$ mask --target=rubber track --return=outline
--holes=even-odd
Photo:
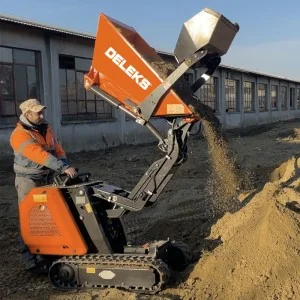
[[[162,286],[168,281],[169,275],[169,270],[167,265],[162,260],[153,258],[152,256],[142,255],[113,254],[115,255],[96,255],[74,256],[70,256],[64,257],[54,262],[50,270],[50,275],[54,265],[59,264],[66,264],[74,266],[76,268],[96,267],[101,267],[109,269],[111,267],[120,267],[124,268],[125,265],[129,272],[131,269],[144,268],[146,267],[153,270],[159,274],[159,282],[150,288],[139,286],[135,286],[134,282],[129,286],[119,285],[121,286],[113,285],[95,285],[83,283],[78,284],[77,282],[69,283],[67,285],[51,277],[50,279],[53,285],[57,288],[61,290],[83,289],[90,288],[96,288],[100,289],[109,288],[120,288],[137,293],[142,293],[153,294],[161,290]]]

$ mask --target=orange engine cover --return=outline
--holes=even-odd
[[[46,186],[32,189],[19,206],[21,234],[25,243],[28,247],[31,253],[51,255],[83,255],[87,253],[87,246],[69,208],[60,189],[59,188]]]

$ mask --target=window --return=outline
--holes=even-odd
[[[238,88],[238,81],[236,80],[229,79],[225,79],[225,89],[226,107],[226,112],[239,112],[237,92]]]
[[[281,88],[281,110],[283,111],[287,110],[287,87],[283,86]]]
[[[40,69],[39,57],[39,53],[34,51],[24,50],[5,47],[0,47],[0,124],[3,125],[15,124],[17,117],[20,113],[19,106],[21,102],[30,98],[40,98],[39,67]]]
[[[206,82],[200,89],[200,100],[205,104],[212,108],[213,112],[218,112],[217,95],[217,85],[218,79],[214,77],[210,77]]]
[[[297,88],[296,103],[298,111],[300,108],[300,88]]]
[[[263,112],[264,111],[268,111],[267,91],[267,85],[265,84],[259,84],[258,87],[258,97],[259,111]]]
[[[295,108],[295,95],[296,97],[295,92],[295,88],[290,88],[290,101],[289,105],[291,110],[294,110]]]
[[[274,85],[272,85],[271,88],[271,109],[274,110],[278,110],[278,87]]]
[[[79,120],[89,120],[112,119],[112,106],[107,103],[91,92],[85,90],[83,80],[85,75],[89,70],[92,63],[91,59],[82,58],[63,55],[59,55],[59,68],[60,92],[62,112],[62,121]]]
[[[244,81],[244,111],[247,112],[253,112],[254,110],[255,92],[255,86],[253,82],[248,81]]]

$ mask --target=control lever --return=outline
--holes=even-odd
[[[72,180],[77,179],[82,177],[86,177],[80,182],[87,182],[89,179],[91,175],[92,174],[88,172],[85,172],[81,173],[77,173],[77,176],[73,178],[71,178],[68,174],[65,180],[63,181],[62,185],[65,186]]]
[[[80,172],[82,173],[77,173],[77,176],[73,178],[66,174],[59,174],[53,177],[53,179],[56,185],[59,186],[66,186],[69,184],[71,180],[75,180],[77,182],[75,183],[83,182],[87,182],[89,179],[91,175],[91,173],[87,172]],[[78,170],[76,167],[76,172],[78,172]],[[64,180],[63,178],[66,176],[66,177]],[[83,177],[85,178],[82,178]]]

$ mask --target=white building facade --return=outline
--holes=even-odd
[[[14,128],[18,118],[19,111],[18,107],[21,102],[29,98],[38,98],[47,106],[46,117],[67,152],[85,151],[100,149],[127,144],[134,144],[145,143],[154,141],[154,137],[145,128],[126,118],[123,112],[113,108],[101,99],[86,91],[83,86],[83,75],[90,69],[95,37],[90,35],[74,32],[0,15],[0,157],[12,153],[9,143],[10,134]],[[298,118],[300,114],[300,82],[225,66],[220,66],[210,80],[197,92],[200,99],[214,109],[216,114],[226,128],[242,127]],[[155,120],[155,124],[160,130],[164,130],[168,127],[164,120]],[[173,54],[157,51],[166,60],[173,60]],[[187,76],[192,82],[198,75],[196,70]]]

